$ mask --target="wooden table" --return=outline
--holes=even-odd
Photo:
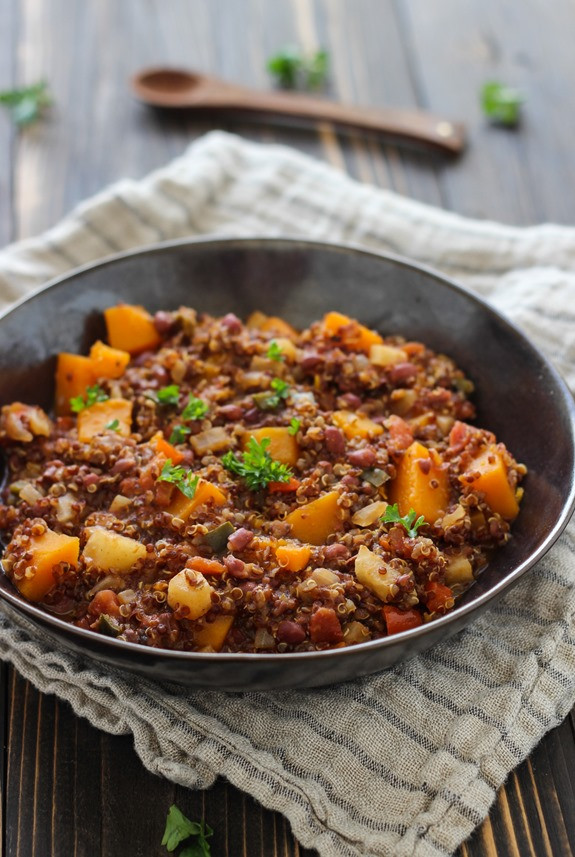
[[[456,162],[359,135],[342,136],[326,125],[303,131],[223,120],[220,126],[257,140],[284,142],[328,161],[357,178],[466,215],[524,224],[546,221],[575,222],[575,87],[575,54],[570,37],[575,27],[575,7],[570,0],[518,2],[511,0],[277,0],[113,0],[2,0],[0,7],[0,89],[47,78],[56,100],[51,116],[21,135],[0,115],[0,245],[38,233],[54,223],[76,203],[121,176],[139,177],[181,152],[189,141],[217,125],[182,115],[160,117],[131,100],[125,82],[141,66],[164,63],[189,66],[255,86],[267,86],[265,59],[285,43],[328,48],[332,61],[332,92],[343,100],[374,105],[421,106],[467,122],[471,141],[466,155]],[[165,853],[160,844],[166,812],[173,800],[192,818],[204,816],[215,829],[212,854],[235,857],[311,855],[296,844],[285,820],[222,781],[205,793],[186,791],[145,771],[135,753],[130,738],[111,737],[90,727],[64,704],[38,693],[10,669],[1,668],[0,728],[4,754],[0,772],[4,857],[148,857]],[[575,748],[573,715],[548,735],[502,789],[490,816],[459,853],[471,857],[569,855],[575,845]],[[529,95],[523,126],[518,132],[487,127],[478,108],[478,86],[490,77],[517,84]]]

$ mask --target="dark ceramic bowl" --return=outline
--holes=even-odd
[[[179,241],[112,258],[55,281],[0,317],[0,404],[20,400],[52,408],[55,355],[58,351],[86,352],[92,342],[105,334],[102,309],[121,301],[144,304],[150,311],[187,305],[218,315],[232,311],[245,318],[254,309],[282,316],[302,328],[330,309],[338,309],[387,334],[402,333],[452,357],[475,382],[479,424],[492,430],[529,469],[521,511],[512,531],[514,536],[449,615],[411,631],[343,649],[303,654],[266,654],[182,653],[143,647],[78,629],[23,600],[5,576],[0,574],[0,595],[51,636],[56,644],[84,656],[159,679],[232,690],[252,690],[323,685],[347,680],[382,669],[423,650],[464,627],[521,578],[549,549],[567,523],[574,507],[574,409],[570,393],[556,372],[518,330],[479,299],[444,278],[404,260],[351,247],[284,239]]]

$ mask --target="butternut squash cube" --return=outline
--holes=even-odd
[[[298,572],[306,567],[310,559],[312,551],[310,547],[306,545],[286,544],[288,543],[277,546],[276,551],[276,558],[280,568],[293,572]]]
[[[130,354],[126,351],[111,347],[100,341],[98,341],[92,345],[90,352],[90,358],[94,364],[95,374],[97,378],[118,379],[123,375],[127,366],[130,361]]]
[[[58,354],[55,378],[56,385],[55,408],[57,415],[67,415],[71,414],[70,399],[85,394],[87,387],[92,386],[96,380],[95,367],[92,359],[84,356],[64,352]]]
[[[194,636],[194,640],[197,645],[203,647],[208,647],[216,651],[220,651],[230,630],[235,617],[228,615],[217,615],[213,622],[207,624],[201,629],[195,632]]]
[[[214,589],[207,581],[201,572],[185,569],[175,575],[169,582],[167,598],[168,605],[174,610],[187,607],[186,618],[193,620],[199,618],[207,613],[212,606],[211,595]]]
[[[343,521],[343,514],[338,502],[339,496],[337,491],[332,491],[307,504],[297,508],[286,516],[286,522],[290,524],[292,536],[302,542],[314,545],[325,544],[329,536],[341,529]]]
[[[502,455],[495,445],[491,445],[473,461],[469,472],[459,478],[463,485],[470,486],[472,491],[483,494],[487,503],[493,511],[498,513],[507,520],[513,520],[519,512],[519,506],[514,490],[509,483],[507,472],[507,468]],[[472,479],[472,474],[478,474]]]
[[[41,601],[56,582],[54,571],[56,565],[63,562],[67,563],[75,568],[78,564],[79,548],[79,538],[53,532],[48,528],[41,536],[30,536],[30,543],[27,549],[32,555],[30,565],[34,572],[32,577],[14,581],[21,594],[29,600],[36,602]]]
[[[325,315],[322,323],[325,334],[339,343],[343,349],[350,351],[362,351],[369,354],[372,346],[384,343],[379,334],[347,316],[338,312],[330,312]]]
[[[334,423],[342,430],[348,439],[358,438],[375,438],[383,433],[383,426],[360,414],[356,414],[350,411],[343,410],[333,412],[332,418]]]
[[[103,571],[112,571],[122,573],[129,573],[135,564],[147,554],[146,546],[136,540],[99,527],[94,527],[82,552],[85,562]]]
[[[434,523],[449,506],[449,480],[447,471],[441,468],[441,459],[436,450],[427,448],[415,440],[406,450],[397,465],[397,476],[389,485],[389,502],[393,504],[397,503],[401,516],[407,515],[412,508],[418,517],[422,515],[428,523]]]
[[[131,356],[155,348],[161,343],[161,338],[153,322],[153,318],[142,306],[122,304],[104,310],[109,342],[112,348],[127,351]]]
[[[200,478],[193,498],[188,498],[178,489],[176,489],[175,496],[167,510],[172,516],[183,520],[187,520],[191,513],[204,504],[210,503],[216,507],[223,505],[227,502],[227,497],[215,484]]]
[[[77,423],[78,437],[81,442],[88,442],[95,436],[106,431],[113,431],[123,437],[129,437],[131,433],[132,411],[132,402],[124,399],[110,399],[97,403],[81,411],[78,415]],[[113,423],[114,428],[107,428]]]
[[[370,362],[374,365],[383,367],[407,361],[408,359],[406,352],[401,348],[383,344],[375,344],[370,347],[369,354]]]
[[[246,323],[247,328],[256,329],[293,340],[297,339],[298,333],[291,325],[279,317],[273,316],[269,316],[259,311],[255,311],[249,317]]]
[[[289,466],[293,466],[297,463],[300,453],[299,446],[295,437],[290,435],[287,427],[266,427],[246,432],[243,438],[242,443],[244,449],[247,447],[250,437],[255,438],[260,445],[263,439],[269,439],[270,443],[267,450],[272,458]]]

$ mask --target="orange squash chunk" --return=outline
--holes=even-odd
[[[297,339],[298,333],[291,325],[279,317],[273,316],[268,316],[259,311],[255,311],[249,317],[246,323],[247,328],[258,329],[264,332],[268,332],[280,337],[285,337],[291,340]]]
[[[334,423],[340,428],[348,439],[357,438],[373,438],[383,433],[383,427],[379,424],[364,416],[350,411],[343,410],[333,412],[332,418]]]
[[[163,437],[162,432],[157,432],[150,440],[150,442],[154,447],[158,453],[164,454],[166,458],[171,460],[173,465],[177,465],[184,460],[184,454]]]
[[[487,503],[494,512],[498,513],[507,520],[513,520],[519,512],[519,505],[513,489],[509,483],[506,466],[502,455],[495,446],[490,446],[473,461],[469,473],[459,477],[461,482],[465,485],[470,486],[472,491],[483,494]],[[478,474],[475,478],[471,479],[474,472]]]
[[[287,427],[264,427],[266,428],[255,429],[246,433],[243,439],[243,446],[245,449],[251,437],[255,438],[257,442],[261,444],[262,439],[266,438],[271,441],[267,449],[272,458],[289,466],[295,466],[299,457],[299,446],[294,436],[290,435]]]
[[[109,342],[112,348],[127,351],[131,356],[147,350],[156,348],[161,343],[161,338],[156,329],[151,315],[141,306],[121,304],[104,310]]]
[[[397,503],[401,516],[408,514],[412,508],[418,517],[422,515],[428,523],[434,523],[449,505],[449,481],[447,472],[441,468],[441,458],[435,450],[430,450],[415,440],[407,449],[397,465],[397,477],[390,483],[389,500],[391,504]]]
[[[36,602],[41,601],[55,583],[54,567],[63,561],[75,567],[78,563],[79,550],[80,544],[78,538],[56,533],[48,528],[41,536],[31,536],[28,551],[33,555],[30,564],[34,571],[34,576],[14,581],[21,594],[29,600]]]
[[[214,506],[219,506],[224,505],[227,501],[226,495],[214,484],[206,480],[200,479],[193,498],[188,498],[182,492],[177,489],[174,497],[167,510],[173,517],[177,517],[185,521],[191,514],[195,510],[206,503],[210,503]]]
[[[347,316],[337,312],[329,312],[324,317],[322,324],[326,335],[339,341],[342,348],[351,351],[362,351],[368,354],[372,346],[382,344],[383,340],[379,334]]]
[[[103,402],[99,402],[81,411],[78,415],[77,423],[78,437],[81,442],[87,442],[97,435],[107,431],[114,431],[122,437],[129,437],[131,433],[132,409],[132,402],[124,399],[109,399]],[[111,429],[105,427],[117,420],[118,424],[117,428]]]
[[[280,567],[289,571],[294,572],[300,571],[306,567],[311,557],[311,548],[306,545],[285,544],[279,545],[276,549],[276,558]]]
[[[116,379],[122,376],[130,360],[130,354],[126,351],[111,347],[100,341],[98,341],[92,345],[90,352],[90,359],[93,361],[96,378],[101,378]]]
[[[291,535],[299,541],[314,545],[326,544],[328,536],[336,532],[341,528],[343,521],[343,513],[338,504],[338,492],[332,491],[307,504],[297,508],[286,516],[286,522],[291,525]]]
[[[55,379],[56,383],[56,398],[55,407],[57,415],[66,415],[71,414],[70,399],[85,394],[86,388],[94,384],[96,377],[93,359],[84,356],[63,352],[58,355]]]
[[[230,630],[235,617],[228,615],[220,615],[215,617],[214,621],[207,624],[201,629],[195,632],[194,637],[194,642],[201,647],[210,647],[216,651],[220,651]]]

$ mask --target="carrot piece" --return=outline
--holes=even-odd
[[[248,431],[243,438],[243,446],[245,449],[251,437],[255,438],[259,444],[265,438],[269,439],[270,443],[267,449],[272,458],[277,460],[289,466],[295,466],[299,457],[299,446],[295,437],[289,434],[288,427],[267,427]]]
[[[392,605],[384,605],[383,610],[384,618],[386,623],[388,635],[396,634],[419,626],[423,624],[423,617],[421,611],[417,608],[413,608],[406,610],[402,610]]]
[[[56,533],[48,528],[41,536],[31,536],[27,550],[31,555],[30,565],[34,572],[32,577],[14,581],[21,594],[29,600],[36,602],[41,601],[56,582],[54,570],[57,565],[63,562],[67,563],[75,568],[78,562],[80,544],[78,538]]]
[[[122,376],[130,360],[130,354],[126,351],[111,347],[100,341],[98,341],[92,345],[90,352],[90,358],[94,364],[96,378],[101,378],[116,379]]]
[[[161,431],[159,431],[150,439],[150,443],[155,447],[156,452],[164,455],[171,460],[173,465],[176,465],[180,463],[184,460],[184,455],[178,449],[165,439]]]
[[[334,411],[332,415],[333,422],[342,430],[348,439],[359,438],[374,438],[383,433],[383,427],[363,415],[354,413],[346,410]]]
[[[111,430],[123,437],[129,437],[131,432],[132,410],[132,402],[125,399],[109,399],[103,402],[99,402],[81,411],[78,415],[77,425],[78,431],[78,437],[81,442],[87,442],[97,435]],[[108,428],[109,424],[114,424],[113,428]]]
[[[452,590],[448,587],[436,581],[428,581],[425,585],[425,591],[427,596],[426,603],[427,610],[434,613],[437,612],[444,613],[453,607],[454,601]]]
[[[471,491],[481,493],[485,496],[485,500],[492,510],[508,520],[513,520],[519,512],[519,507],[514,490],[509,483],[506,465],[501,452],[492,444],[482,453],[472,461],[469,472],[458,478],[464,486],[469,486]]]
[[[109,343],[113,349],[120,349],[135,355],[147,350],[156,348],[161,343],[161,338],[153,322],[152,316],[141,306],[119,304],[104,311]]]
[[[226,570],[223,564],[216,560],[206,558],[199,556],[195,556],[188,562],[188,566],[194,570],[200,572],[205,575],[222,575]]]
[[[297,572],[306,567],[311,556],[311,548],[306,545],[285,544],[279,545],[276,549],[276,558],[280,567],[292,572]]]
[[[227,501],[225,494],[214,484],[206,480],[200,479],[193,498],[186,497],[183,493],[176,489],[175,497],[170,504],[167,510],[172,516],[187,520],[191,513],[204,504],[210,503],[214,506],[219,506],[224,505]]]
[[[322,323],[325,334],[336,341],[347,351],[362,351],[368,354],[372,345],[383,343],[383,339],[379,334],[347,316],[337,312],[330,312],[325,315]]]
[[[325,543],[329,535],[340,530],[343,522],[343,514],[338,502],[339,495],[337,491],[332,491],[305,505],[299,507],[287,515],[285,521],[291,525],[291,534],[298,540],[309,544],[320,545]]]
[[[267,487],[269,493],[289,493],[297,490],[301,484],[300,480],[293,477],[291,477],[288,482],[270,482]]]
[[[57,415],[67,415],[71,414],[70,399],[84,394],[87,387],[91,386],[96,380],[94,360],[84,356],[64,352],[58,354],[55,378],[56,385],[55,406]]]
[[[228,615],[218,615],[212,622],[208,623],[201,629],[194,633],[194,642],[201,647],[209,647],[216,651],[220,651],[230,630],[235,617]]]
[[[430,450],[416,441],[411,444],[397,464],[397,476],[390,484],[389,499],[391,504],[397,503],[401,515],[407,515],[412,508],[418,517],[422,515],[428,523],[434,523],[449,504],[449,481],[447,472],[441,468],[441,458],[435,450]]]

